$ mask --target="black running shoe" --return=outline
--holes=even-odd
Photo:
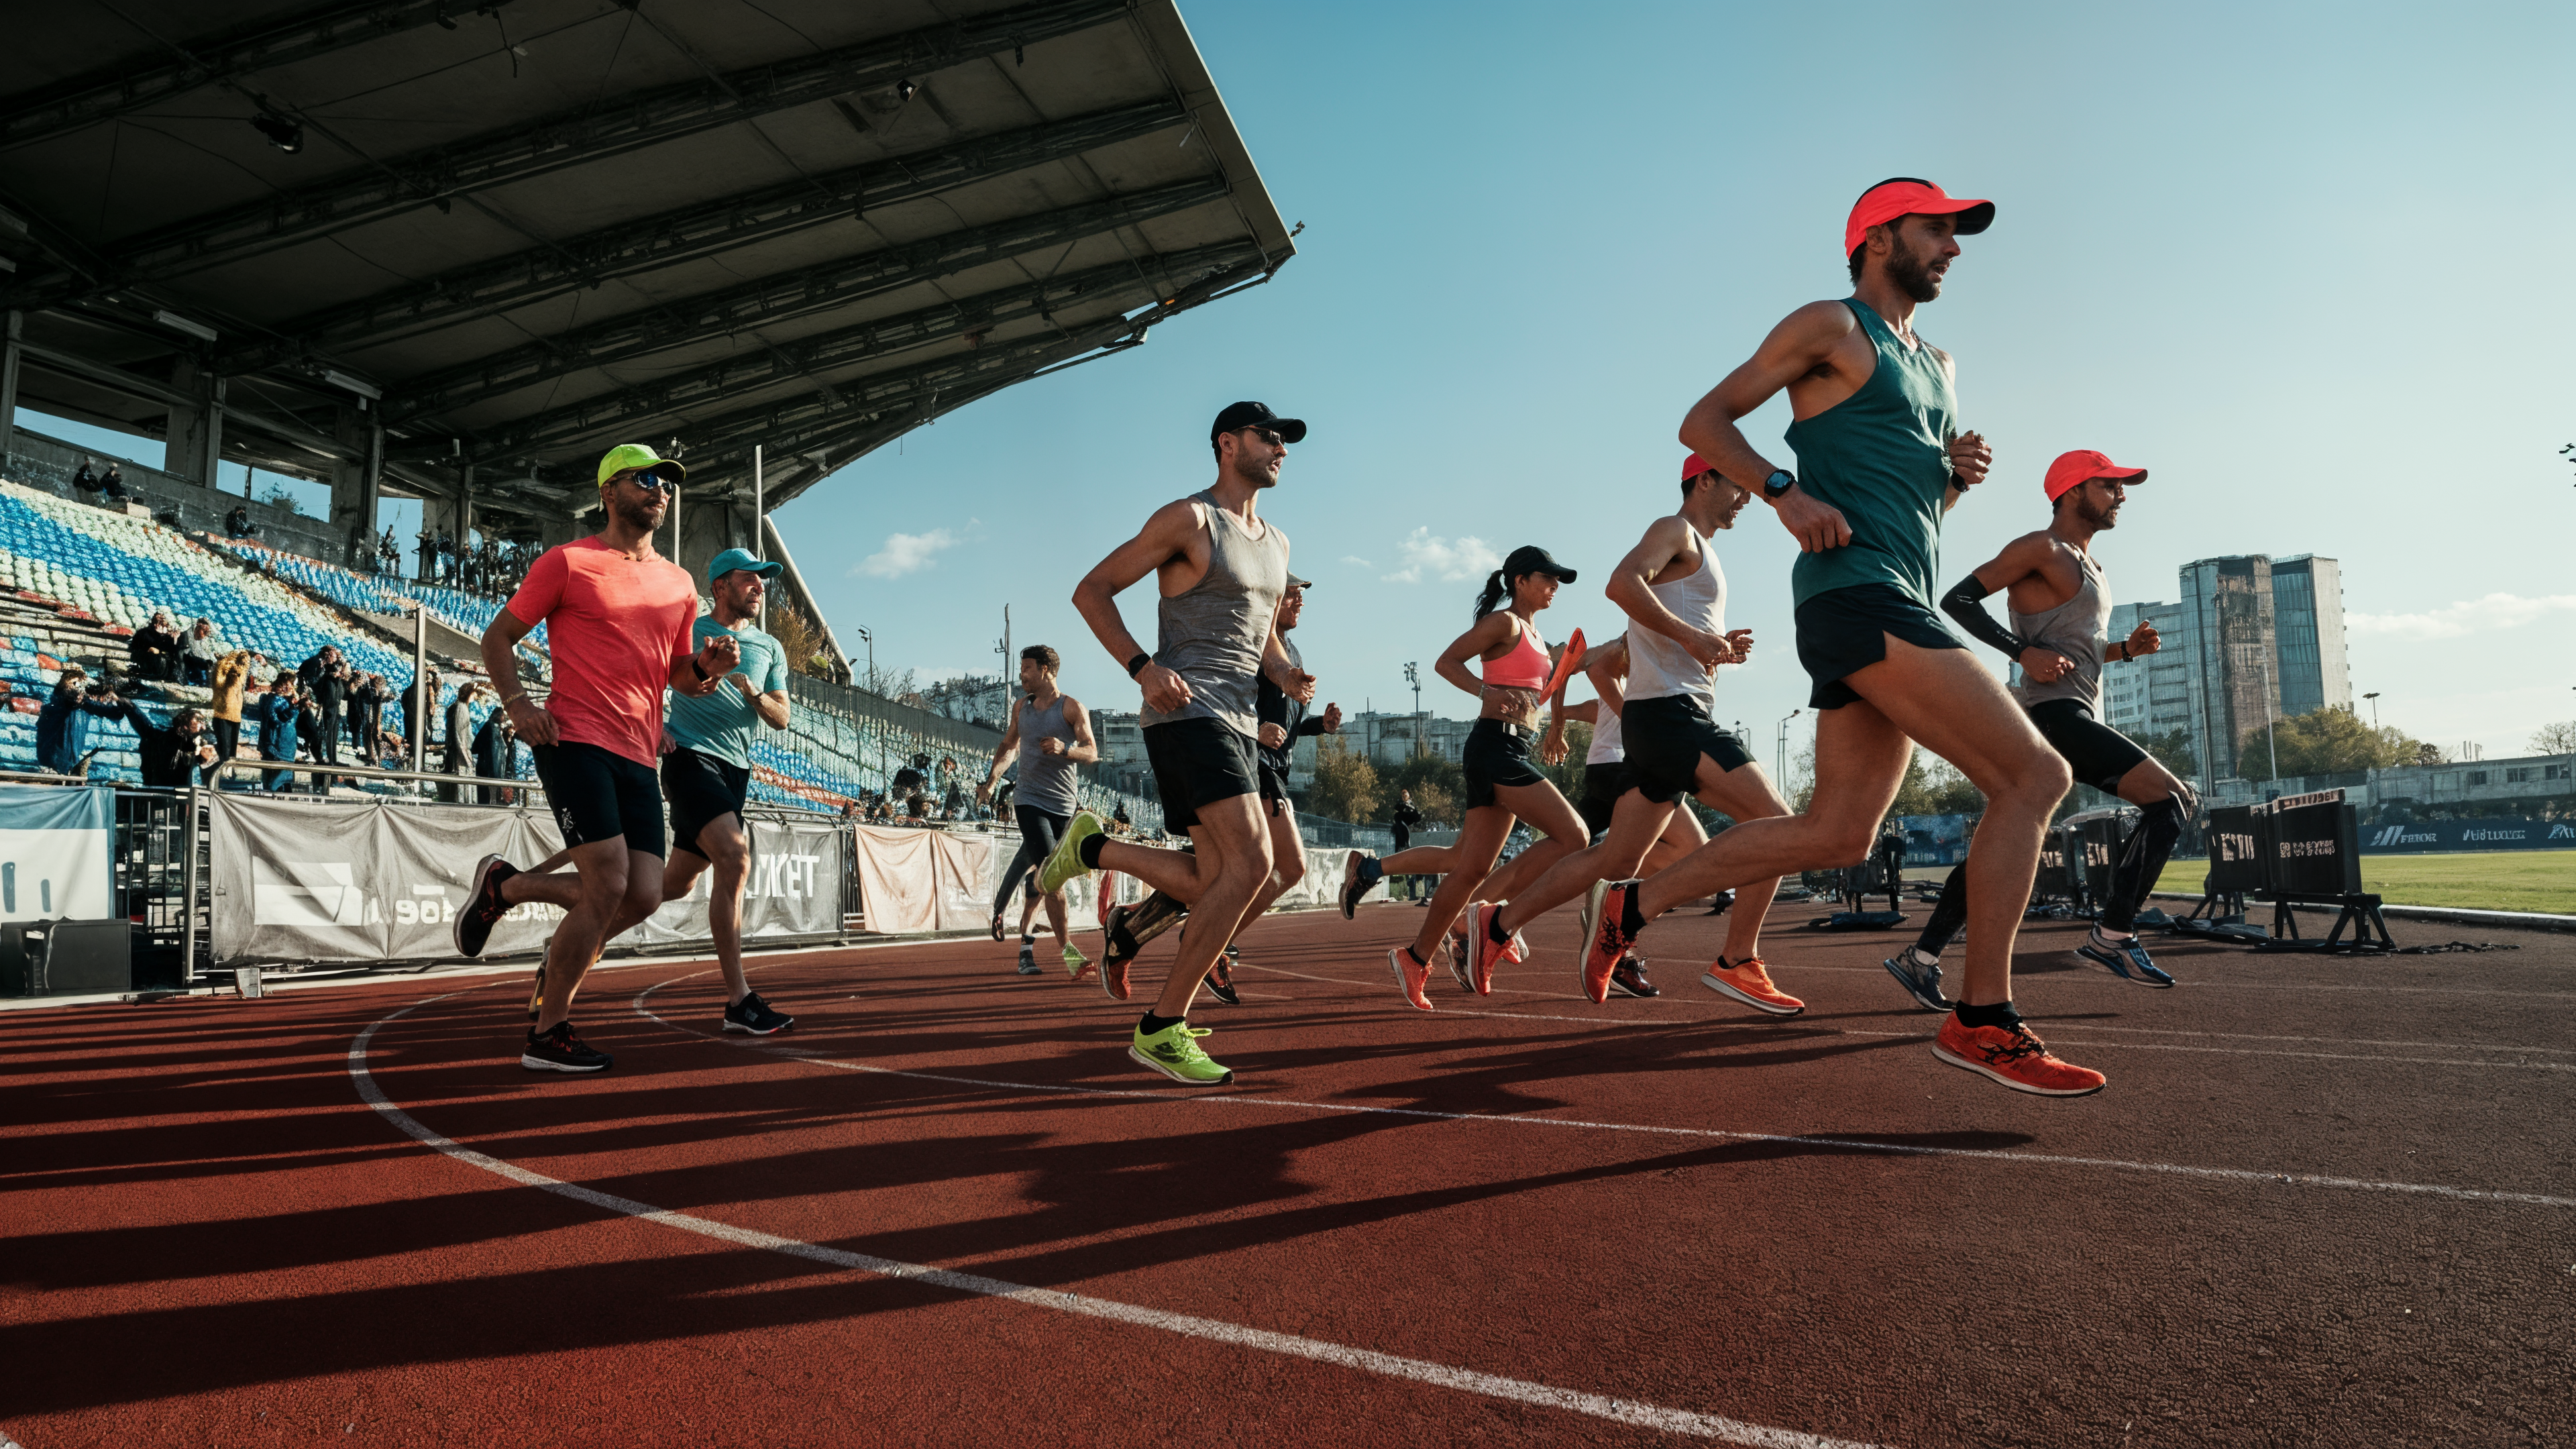
[[[1229,1005],[1240,1005],[1240,997],[1232,980],[1228,960],[1221,956],[1213,965],[1204,981],[1209,991],[1219,1001]]]
[[[2169,988],[2175,985],[2175,979],[2155,964],[2141,941],[2133,935],[2123,938],[2108,946],[2100,944],[2096,938],[2089,936],[2076,950],[2077,955],[2105,967],[2120,977],[2142,985],[2158,988]]]
[[[1882,965],[1924,1010],[1939,1013],[1952,1012],[1957,1005],[1941,991],[1942,972],[1937,962],[1927,966],[1918,963],[1913,948],[1909,947],[1894,957],[1883,960]]]
[[[452,925],[453,942],[458,953],[469,958],[479,956],[487,944],[492,928],[512,907],[501,895],[502,884],[520,872],[497,855],[485,855],[477,864],[468,900],[458,911]]]
[[[741,1001],[728,1007],[722,1016],[722,1029],[727,1032],[741,1032],[764,1037],[792,1026],[794,1019],[775,1010],[757,992],[750,992]]]
[[[1713,916],[1723,914],[1735,903],[1736,895],[1733,889],[1717,892],[1713,898],[1712,905],[1707,914]]]
[[[1352,868],[1347,872],[1341,903],[1346,919],[1355,918],[1355,909],[1362,897],[1383,877],[1384,871],[1377,857],[1355,851],[1352,858]]]
[[[1031,976],[1041,974],[1043,968],[1035,960],[1032,945],[1023,945],[1019,952],[1016,970],[1018,975]]]
[[[1616,994],[1638,998],[1651,998],[1659,996],[1659,990],[1647,980],[1644,961],[1632,956],[1626,956],[1614,967],[1610,980],[1610,989]]]
[[[550,1071],[579,1074],[605,1070],[613,1066],[613,1057],[590,1047],[577,1036],[570,1022],[566,1020],[544,1034],[529,1030],[521,1061],[523,1068],[534,1071]]]
[[[1238,962],[1240,958],[1239,946],[1230,942],[1225,948],[1223,954],[1226,962],[1231,963]]]

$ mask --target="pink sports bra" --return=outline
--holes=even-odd
[[[1515,647],[1503,656],[1484,665],[1483,682],[1490,687],[1538,690],[1546,684],[1552,669],[1551,662],[1534,626],[1524,626]]]

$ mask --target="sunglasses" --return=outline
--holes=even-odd
[[[1240,430],[1251,433],[1267,444],[1275,448],[1286,446],[1286,439],[1276,430],[1265,426],[1256,425]]]
[[[619,475],[626,481],[648,492],[668,492],[676,495],[680,485],[677,480],[664,478],[651,472],[642,472]]]

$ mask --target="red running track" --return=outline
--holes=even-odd
[[[1382,955],[1420,919],[1390,906],[1266,919],[1245,940],[1244,1005],[1198,1010],[1239,1084],[1216,1094],[1163,1085],[1122,1055],[1137,1006],[1011,971],[1010,948],[965,941],[768,958],[758,981],[801,1025],[768,1043],[714,1035],[718,999],[704,964],[637,963],[596,975],[578,1017],[620,1065],[602,1078],[537,1078],[515,1066],[522,974],[5,1016],[7,1260],[0,1287],[0,1435],[32,1449],[95,1444],[1630,1444],[1701,1436],[1767,1445],[2567,1444],[2576,1440],[2569,1356],[2576,1280],[2575,940],[2497,933],[2524,951],[2357,961],[2178,946],[2162,954],[2184,985],[2150,992],[2076,961],[2070,925],[2025,934],[2019,999],[2061,1053],[2110,1073],[2108,1091],[2076,1102],[2025,1098],[1933,1061],[1931,1030],[1875,964],[1897,938],[1793,931],[1810,907],[1774,912],[1773,970],[1811,1009],[1795,1020],[1760,1019],[1694,984],[1721,922],[1677,917],[1647,935],[1664,997],[1594,1006],[1575,995],[1571,915],[1552,916],[1484,1001],[1435,980],[1437,1014],[1403,1007]]]

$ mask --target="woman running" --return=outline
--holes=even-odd
[[[1345,876],[1345,909],[1385,872],[1443,875],[1414,944],[1389,951],[1391,969],[1410,1003],[1419,1011],[1435,1009],[1425,993],[1432,956],[1479,884],[1499,897],[1588,841],[1578,814],[1540,770],[1531,750],[1553,662],[1532,621],[1576,575],[1538,546],[1522,546],[1490,576],[1475,607],[1476,624],[1441,653],[1434,667],[1441,677],[1481,698],[1481,711],[1462,752],[1467,805],[1462,829],[1452,846],[1414,848],[1380,860],[1355,854]],[[1509,947],[1517,960],[1517,943],[1489,938],[1490,903],[1479,903],[1469,914],[1469,983],[1478,994],[1490,994],[1493,967]],[[1517,821],[1526,821],[1546,837],[1515,858],[1510,867],[1487,879],[1502,844]],[[1545,748],[1553,758],[1563,756],[1561,717],[1549,729]],[[1484,664],[1481,684],[1466,664],[1472,655]]]

